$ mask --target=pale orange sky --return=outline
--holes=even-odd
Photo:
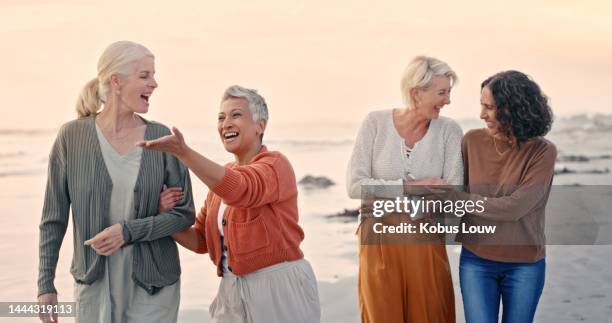
[[[552,100],[552,106],[557,115],[580,113],[609,112],[612,107],[612,1],[478,1],[420,2],[326,1],[174,1],[68,1],[3,0],[0,4],[0,38],[2,46],[0,65],[0,92],[2,96],[0,129],[33,128],[53,129],[75,117],[74,102],[82,85],[95,76],[97,59],[105,47],[113,41],[126,39],[143,43],[155,53],[159,86],[152,99],[149,117],[170,124],[193,127],[201,121],[213,125],[221,93],[226,86],[236,84],[257,88],[267,98],[272,120],[280,124],[322,122],[326,123],[358,123],[369,110],[402,106],[398,80],[406,63],[415,55],[426,54],[446,61],[459,73],[460,83],[453,91],[452,102],[442,114],[456,118],[478,117],[479,83],[488,76],[503,69],[518,69],[532,75]]]

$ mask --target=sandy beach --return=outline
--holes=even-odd
[[[345,135],[331,140],[324,138],[305,139],[289,135],[291,127],[279,127],[272,132],[268,142],[269,148],[283,151],[292,162],[298,179],[310,174],[330,178],[336,184],[328,188],[311,190],[300,188],[299,198],[300,222],[306,234],[302,247],[318,278],[323,323],[359,322],[357,287],[358,257],[358,242],[355,235],[356,219],[347,217],[328,217],[347,208],[355,208],[359,201],[347,199],[344,184],[344,172],[351,149],[355,127],[344,130]],[[609,269],[611,263],[612,247],[607,242],[610,238],[610,216],[602,199],[593,194],[588,194],[594,201],[587,203],[592,209],[586,211],[570,201],[550,203],[547,215],[547,228],[552,236],[567,224],[578,225],[588,215],[589,226],[581,226],[587,235],[592,233],[594,223],[602,245],[548,245],[546,284],[536,316],[536,323],[590,322],[611,322],[612,312],[612,273]],[[47,154],[55,132],[51,131],[35,134],[24,132],[0,135],[3,149],[0,162],[3,166],[0,182],[0,202],[6,215],[0,218],[1,233],[0,254],[3,260],[0,264],[0,302],[33,301],[36,291],[38,240],[38,228],[46,178]],[[181,248],[180,253],[183,272],[179,321],[184,323],[208,322],[208,308],[216,293],[219,281],[208,255],[195,254]],[[553,134],[553,138],[563,154],[601,155],[612,150],[605,137],[596,131],[591,141],[588,134],[563,135]],[[71,301],[73,280],[69,273],[71,254],[72,234],[70,226],[62,248],[55,281],[61,301]],[[555,176],[555,185],[602,185],[612,183],[611,174],[588,174],[576,173]],[[224,162],[230,158],[220,147],[214,138],[203,139],[196,135],[203,130],[186,128],[183,133],[193,139],[194,148],[207,152],[215,161]],[[447,246],[455,291],[457,322],[464,322],[458,276],[459,245]],[[585,163],[564,163],[570,169],[612,168],[612,160],[601,158]],[[200,183],[194,181],[194,197],[198,208],[201,204],[207,189]],[[32,318],[0,318],[0,322],[37,322]],[[571,209],[577,207],[582,211],[574,216]],[[589,141],[588,147],[582,144],[585,140]],[[70,318],[60,322],[72,322]]]

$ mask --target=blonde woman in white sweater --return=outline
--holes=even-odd
[[[379,198],[392,198],[401,197],[413,187],[420,185],[463,185],[463,168],[461,152],[462,130],[456,122],[448,118],[439,116],[441,109],[450,103],[451,88],[457,80],[456,74],[446,63],[432,57],[418,56],[406,67],[401,83],[401,87],[405,108],[375,111],[368,114],[358,133],[347,172],[347,188],[350,198],[361,199],[362,188],[368,187]],[[362,322],[411,322],[428,323],[455,322],[454,294],[446,250],[444,244],[403,244],[389,245],[360,244],[359,296]],[[363,232],[365,226],[360,228],[360,236]]]

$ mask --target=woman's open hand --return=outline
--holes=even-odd
[[[188,148],[185,142],[184,138],[182,134],[176,127],[172,127],[173,134],[164,136],[154,140],[142,141],[138,142],[136,146],[142,147],[148,149],[156,150],[170,153],[178,157],[182,156],[186,152]]]

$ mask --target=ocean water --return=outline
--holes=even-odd
[[[313,190],[299,189],[300,223],[307,234],[302,247],[320,282],[332,283],[356,276],[358,267],[356,254],[358,245],[355,235],[356,222],[349,218],[327,217],[348,208],[357,208],[358,201],[348,199],[345,192],[345,170],[359,124],[295,124],[277,125],[271,122],[264,141],[269,149],[282,151],[292,163],[298,180],[306,175],[326,176],[336,183],[327,189]],[[47,157],[58,128],[42,129],[0,129],[0,202],[2,213],[0,217],[0,301],[30,301],[35,299],[38,259],[38,225],[40,220],[46,177]],[[609,172],[612,167],[612,116],[594,115],[558,119],[548,138],[556,144],[562,159],[555,168],[571,170],[576,173],[556,175],[554,184],[608,185],[612,183],[612,176]],[[215,295],[219,280],[208,255],[200,255],[181,249],[181,261],[183,269],[181,312],[206,310]],[[224,151],[213,128],[186,127],[183,131],[189,143],[197,150],[219,163],[229,162],[233,157]],[[72,300],[72,278],[69,273],[72,233],[69,226],[62,249],[55,282],[59,292],[60,301]],[[196,208],[201,206],[208,189],[192,175]],[[461,120],[464,131],[483,126],[479,120]],[[452,246],[449,253],[452,261],[456,261],[457,246]],[[582,156],[583,162],[565,161],[569,156]],[[602,287],[612,293],[612,282]],[[612,302],[605,298],[604,303],[612,307]]]

